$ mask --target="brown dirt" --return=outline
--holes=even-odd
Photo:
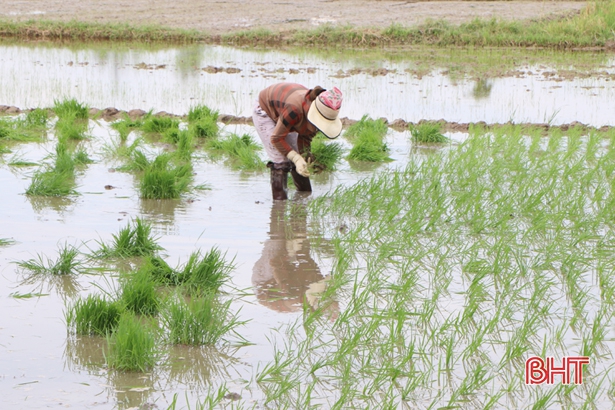
[[[138,25],[154,24],[174,28],[194,29],[212,34],[220,34],[249,29],[265,28],[274,31],[284,31],[315,28],[319,25],[327,23],[360,27],[386,27],[396,23],[407,26],[414,25],[430,19],[442,19],[455,24],[469,21],[476,17],[512,20],[551,18],[578,11],[587,4],[582,1],[425,1],[355,0],[317,0],[313,1],[297,0],[178,0],[171,2],[164,0],[133,0],[120,2],[109,0],[85,0],[77,1],[55,0],[3,0],[0,10],[0,17],[18,21],[37,19],[67,21],[74,20],[103,23],[128,23]]]

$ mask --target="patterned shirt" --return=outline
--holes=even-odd
[[[267,114],[271,118],[277,123],[271,136],[271,141],[275,148],[285,156],[293,149],[285,140],[289,132],[298,132],[298,147],[301,153],[309,149],[312,139],[317,132],[317,128],[307,120],[307,114],[312,102],[309,98],[309,90],[305,87],[301,85],[293,83],[279,83],[268,87],[259,93],[259,105]]]

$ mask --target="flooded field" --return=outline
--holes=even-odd
[[[58,197],[26,195],[38,170],[59,155],[57,118],[51,117],[40,142],[1,141],[0,174],[4,194],[0,206],[0,292],[1,403],[7,408],[83,408],[122,409],[211,408],[494,408],[611,407],[614,307],[612,210],[613,132],[589,133],[579,128],[543,134],[541,130],[511,126],[499,132],[473,128],[469,134],[447,134],[447,144],[414,143],[410,131],[388,131],[385,140],[392,161],[375,164],[341,160],[335,170],[312,177],[314,192],[307,196],[294,192],[288,202],[272,201],[268,172],[239,170],[231,161],[211,155],[204,142],[197,143],[190,158],[192,181],[179,199],[142,199],[140,173],[121,169],[127,162],[120,149],[143,137],[141,148],[148,157],[180,150],[176,144],[134,130],[122,144],[119,132],[103,119],[88,120],[84,139],[69,147],[84,150],[92,162],[76,168],[75,194]],[[49,107],[70,97],[91,107],[164,111],[182,116],[201,103],[225,115],[248,116],[259,90],[276,81],[294,81],[308,85],[338,86],[345,93],[342,115],[357,121],[364,115],[416,122],[423,119],[459,122],[613,125],[614,61],[610,55],[518,53],[451,51],[433,59],[426,50],[315,55],[305,52],[272,52],[209,46],[156,50],[9,44],[0,46],[0,104],[28,108]],[[155,364],[145,371],[120,371],[110,366],[107,338],[74,334],[65,316],[76,301],[91,295],[114,295],[122,284],[120,274],[139,266],[139,258],[89,259],[92,254],[138,218],[150,224],[162,258],[172,267],[185,265],[193,252],[219,249],[234,266],[220,296],[241,324],[215,344],[195,346],[158,340]],[[583,385],[524,386],[522,361],[533,355],[569,356],[584,355],[591,357]],[[72,275],[33,274],[18,263],[30,260],[55,260],[66,245],[78,248],[81,273]],[[257,136],[251,125],[220,125],[221,139],[233,134]],[[354,142],[343,135],[339,140],[347,156]],[[164,317],[153,319],[163,329]]]
[[[366,113],[375,118],[383,117],[392,121],[399,118],[409,122],[443,119],[450,122],[525,123],[548,123],[557,125],[574,121],[593,126],[615,125],[607,108],[614,97],[615,62],[609,54],[582,54],[554,55],[543,51],[520,55],[518,51],[484,50],[475,53],[459,50],[434,54],[425,49],[389,51],[381,54],[354,52],[317,55],[301,52],[258,51],[234,49],[222,46],[206,46],[148,51],[136,49],[82,49],[29,45],[0,45],[0,75],[3,80],[0,102],[22,108],[49,106],[60,97],[74,98],[96,108],[115,107],[122,110],[137,109],[160,111],[183,115],[197,102],[214,107],[223,114],[248,116],[258,92],[272,82],[287,81],[308,85],[338,86],[345,94],[344,116],[358,120]]]

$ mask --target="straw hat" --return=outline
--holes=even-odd
[[[342,93],[336,86],[333,89],[322,92],[312,103],[309,110],[308,109],[307,119],[327,137],[331,139],[338,137],[340,135],[342,128],[342,123],[338,116],[342,101]]]

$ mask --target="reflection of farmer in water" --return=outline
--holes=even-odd
[[[272,206],[269,237],[265,242],[261,258],[256,263],[253,269],[252,281],[255,288],[255,292],[260,303],[274,310],[281,312],[301,311],[304,300],[316,309],[320,299],[320,294],[325,290],[326,280],[321,274],[317,265],[310,255],[310,245],[306,232],[306,214],[300,211],[290,216],[285,214],[286,202],[275,201]]]
[[[287,200],[287,175],[290,171],[297,191],[312,191],[309,177],[308,164],[302,155],[308,156],[312,139],[319,130],[329,138],[337,138],[341,132],[342,124],[338,116],[342,101],[342,92],[338,89],[326,90],[319,86],[309,90],[302,85],[291,83],[280,83],[268,87],[261,91],[253,112],[253,121],[258,134],[271,161],[267,165],[271,170],[271,181],[273,200]]]

